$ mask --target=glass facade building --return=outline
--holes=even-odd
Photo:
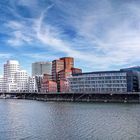
[[[139,85],[138,81],[138,77],[137,73],[133,72],[117,71],[104,71],[102,72],[95,72],[87,73],[75,74],[71,77],[69,78],[70,90],[72,92],[82,92],[87,93],[91,92],[96,93],[113,92],[133,92],[133,91],[137,92],[138,90]]]

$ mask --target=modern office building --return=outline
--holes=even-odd
[[[6,64],[4,64],[4,79],[7,83],[8,79],[8,78],[12,78],[15,79],[15,73],[20,70],[20,66],[18,61],[14,60],[8,60]]]
[[[60,58],[59,60],[54,60],[52,63],[52,79],[55,81],[59,80],[58,79],[58,73],[63,70],[71,70],[74,66],[74,58],[70,57],[62,57],[64,58]]]
[[[0,75],[0,92],[3,92],[4,90],[4,79],[2,75]]]
[[[35,77],[29,77],[28,80],[28,91],[31,92],[37,92],[37,88],[36,81]]]
[[[16,72],[20,70],[20,66],[18,61],[14,60],[8,60],[6,64],[4,64],[4,91],[10,92],[11,91],[17,91],[17,86],[15,76]]]
[[[64,61],[64,69],[68,69],[69,70],[73,68],[74,66],[74,58],[72,57],[63,57],[59,59]]]
[[[139,84],[138,77],[139,77],[137,72],[129,71],[100,71],[102,72],[97,72],[83,73],[75,74],[71,77],[69,78],[70,90],[72,92],[81,93],[79,92],[86,93],[90,93],[88,92],[96,93],[116,92],[118,93],[121,92],[138,92],[139,90]]]
[[[36,63],[32,63],[32,76],[34,76],[46,74],[50,74],[51,76],[52,67],[52,63],[50,62],[34,62]]]
[[[52,79],[53,81],[57,81],[58,76],[58,72],[64,69],[64,61],[62,60],[56,60],[52,61]]]
[[[52,80],[57,82],[57,88],[58,92],[68,92],[69,86],[67,78],[70,77],[72,76],[70,75],[77,73],[81,73],[82,71],[81,69],[75,68],[74,67],[74,58],[70,57],[63,57],[58,60],[54,60],[52,63]]]
[[[28,75],[26,70],[20,70],[15,73],[15,78],[17,85],[17,91],[22,92],[27,92],[28,90]]]

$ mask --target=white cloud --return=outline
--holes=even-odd
[[[13,54],[7,53],[0,53],[0,59],[9,59],[12,55]]]
[[[120,6],[118,10],[112,6],[111,2],[104,0],[101,2],[96,1],[97,5],[95,8],[94,4],[95,2],[88,0],[88,2],[84,4],[75,2],[74,4],[70,1],[66,2],[59,0],[55,0],[53,5],[49,6],[48,4],[46,9],[41,9],[37,4],[39,1],[36,0],[33,4],[29,3],[34,1],[25,1],[21,0],[18,4],[21,5],[26,6],[31,9],[36,7],[40,12],[40,17],[38,13],[37,16],[31,19],[25,19],[23,16],[23,21],[9,21],[8,27],[12,29],[11,37],[8,41],[9,44],[13,46],[19,46],[25,43],[30,43],[34,42],[39,41],[44,48],[51,47],[53,52],[53,50],[64,53],[68,56],[72,56],[82,61],[87,62],[87,65],[93,66],[96,69],[105,69],[112,68],[112,66],[120,67],[128,65],[132,65],[135,63],[140,62],[139,54],[140,50],[140,23],[140,18],[139,14],[140,12],[140,8],[136,4],[132,5],[126,4]],[[58,28],[50,23],[46,22],[46,20],[49,10],[54,6],[61,10],[62,14],[64,24],[69,25],[74,28],[77,34],[75,38],[75,42],[63,38],[63,32]],[[83,40],[81,46],[84,49],[78,50],[79,35]],[[39,59],[40,55],[33,55]],[[124,10],[127,9],[127,11]]]

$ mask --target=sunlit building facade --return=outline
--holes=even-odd
[[[70,90],[71,92],[75,92],[90,93],[88,92],[97,93],[116,92],[137,92],[139,89],[138,75],[136,72],[114,71],[105,71],[101,72],[93,72],[87,73],[75,74],[71,77],[69,78]]]

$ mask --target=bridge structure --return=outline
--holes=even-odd
[[[50,93],[46,93],[28,92],[1,92],[0,95],[0,97],[8,98],[25,99],[35,100],[44,101],[61,101],[66,102],[64,101],[73,102],[115,102],[136,103],[140,103],[140,92],[114,92],[90,93],[76,93],[70,92],[66,93],[62,92]]]

